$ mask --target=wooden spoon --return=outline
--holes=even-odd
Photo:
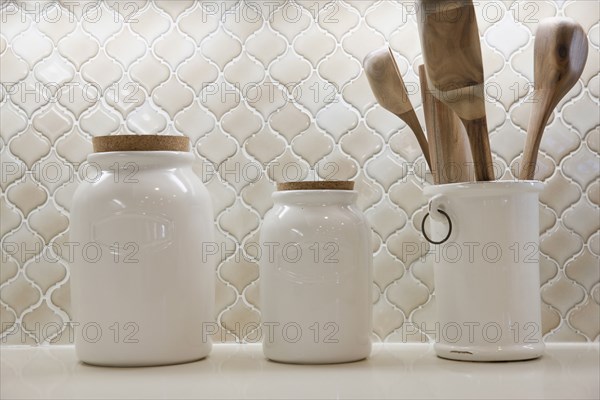
[[[382,107],[396,115],[408,125],[415,135],[430,169],[432,168],[427,140],[408,96],[406,88],[393,55],[390,48],[382,48],[372,52],[365,57],[364,64],[364,68],[371,88],[378,102]]]
[[[437,0],[420,0],[417,11],[424,60],[426,67],[429,86],[434,96],[444,103],[456,113],[466,128],[474,163],[476,177],[478,181],[494,180],[494,173],[486,120],[484,93],[484,77],[480,41],[476,18],[472,2],[468,0],[453,1]]]
[[[534,47],[534,89],[532,109],[530,116],[520,178],[521,179],[530,180],[534,178],[538,152],[545,126],[559,101],[564,97],[580,78],[588,56],[588,44],[586,35],[582,27],[574,19],[563,17],[555,17],[543,20],[537,29]]]
[[[452,110],[432,95],[428,87],[425,66],[420,64],[419,73],[427,136],[432,164],[432,172],[435,184],[444,184],[474,181],[473,164],[467,135],[462,122]]]

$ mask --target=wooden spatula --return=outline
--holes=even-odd
[[[484,96],[484,76],[479,34],[473,5],[470,0],[451,1],[437,0],[419,0],[417,15],[424,59],[430,88],[433,94],[456,113],[466,128],[474,164],[477,181],[488,181],[494,179],[494,174],[487,127]]]
[[[539,148],[545,127],[558,102],[564,97],[580,78],[588,56],[588,44],[586,35],[582,27],[571,18],[557,17],[543,20],[537,29],[534,47],[534,88],[533,101],[529,122],[525,147],[520,175],[520,179],[530,180],[534,178],[535,170]]]
[[[467,134],[461,121],[453,111],[431,94],[427,81],[425,66],[420,64],[419,73],[422,99],[426,125],[426,130],[432,164],[432,172],[435,184],[445,184],[471,181],[475,179]]]
[[[398,68],[394,57],[389,48],[381,48],[370,53],[366,56],[363,64],[371,88],[378,102],[382,107],[396,115],[408,125],[415,135],[430,169],[432,168],[427,140],[411,103],[404,83]]]

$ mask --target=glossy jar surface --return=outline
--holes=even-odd
[[[213,241],[213,214],[209,195],[202,182],[192,171],[193,155],[187,152],[167,151],[124,151],[91,154],[87,160],[97,171],[79,186],[74,196],[71,217],[70,240],[78,244],[71,270],[71,287],[74,316],[76,353],[82,362],[101,365],[132,366],[170,364],[196,360],[207,356],[211,348],[210,339],[204,335],[203,328],[213,322],[214,280],[214,267],[203,254],[204,247]]]
[[[371,350],[372,312],[371,292],[372,278],[372,262],[371,231],[364,215],[355,204],[357,192],[348,190],[290,190],[273,193],[274,206],[265,217],[260,236],[261,240],[260,279],[263,350],[266,357],[276,361],[294,363],[334,363],[355,361],[368,357]]]
[[[543,188],[543,183],[531,181],[495,181],[426,186],[425,195],[429,197],[430,218],[425,228],[434,241],[443,243],[431,247],[430,254],[433,264],[438,327],[438,336],[434,347],[438,356],[450,359],[472,361],[507,361],[531,359],[542,355],[545,347],[542,336],[539,259],[539,193]]]

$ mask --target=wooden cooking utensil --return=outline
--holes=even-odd
[[[473,164],[466,132],[462,122],[452,110],[432,95],[428,87],[425,66],[420,64],[419,71],[422,98],[426,125],[426,129],[432,165],[432,171],[435,184],[443,184],[474,181]]]
[[[545,126],[559,101],[564,97],[580,78],[588,56],[588,44],[586,35],[583,29],[577,22],[570,18],[560,17],[544,19],[537,28],[534,47],[534,101],[532,105],[520,175],[520,179],[530,180],[534,178],[538,152]]]
[[[470,0],[463,0],[450,2],[443,0],[420,0],[417,10],[420,34],[429,87],[434,95],[456,113],[466,128],[474,163],[477,181],[488,181],[494,179],[494,173],[486,120],[484,94],[484,76],[479,34],[473,5]]]
[[[370,53],[365,57],[364,64],[364,68],[371,88],[378,102],[382,107],[396,115],[408,125],[415,135],[421,149],[430,168],[432,167],[427,140],[408,96],[406,88],[393,55],[390,48],[381,48]]]

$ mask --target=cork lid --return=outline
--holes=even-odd
[[[135,151],[170,151],[189,152],[189,138],[185,136],[153,135],[113,135],[111,136],[99,136],[92,139],[94,152]]]
[[[297,182],[285,182],[277,183],[277,191],[302,190],[354,190],[354,181],[299,181]]]

